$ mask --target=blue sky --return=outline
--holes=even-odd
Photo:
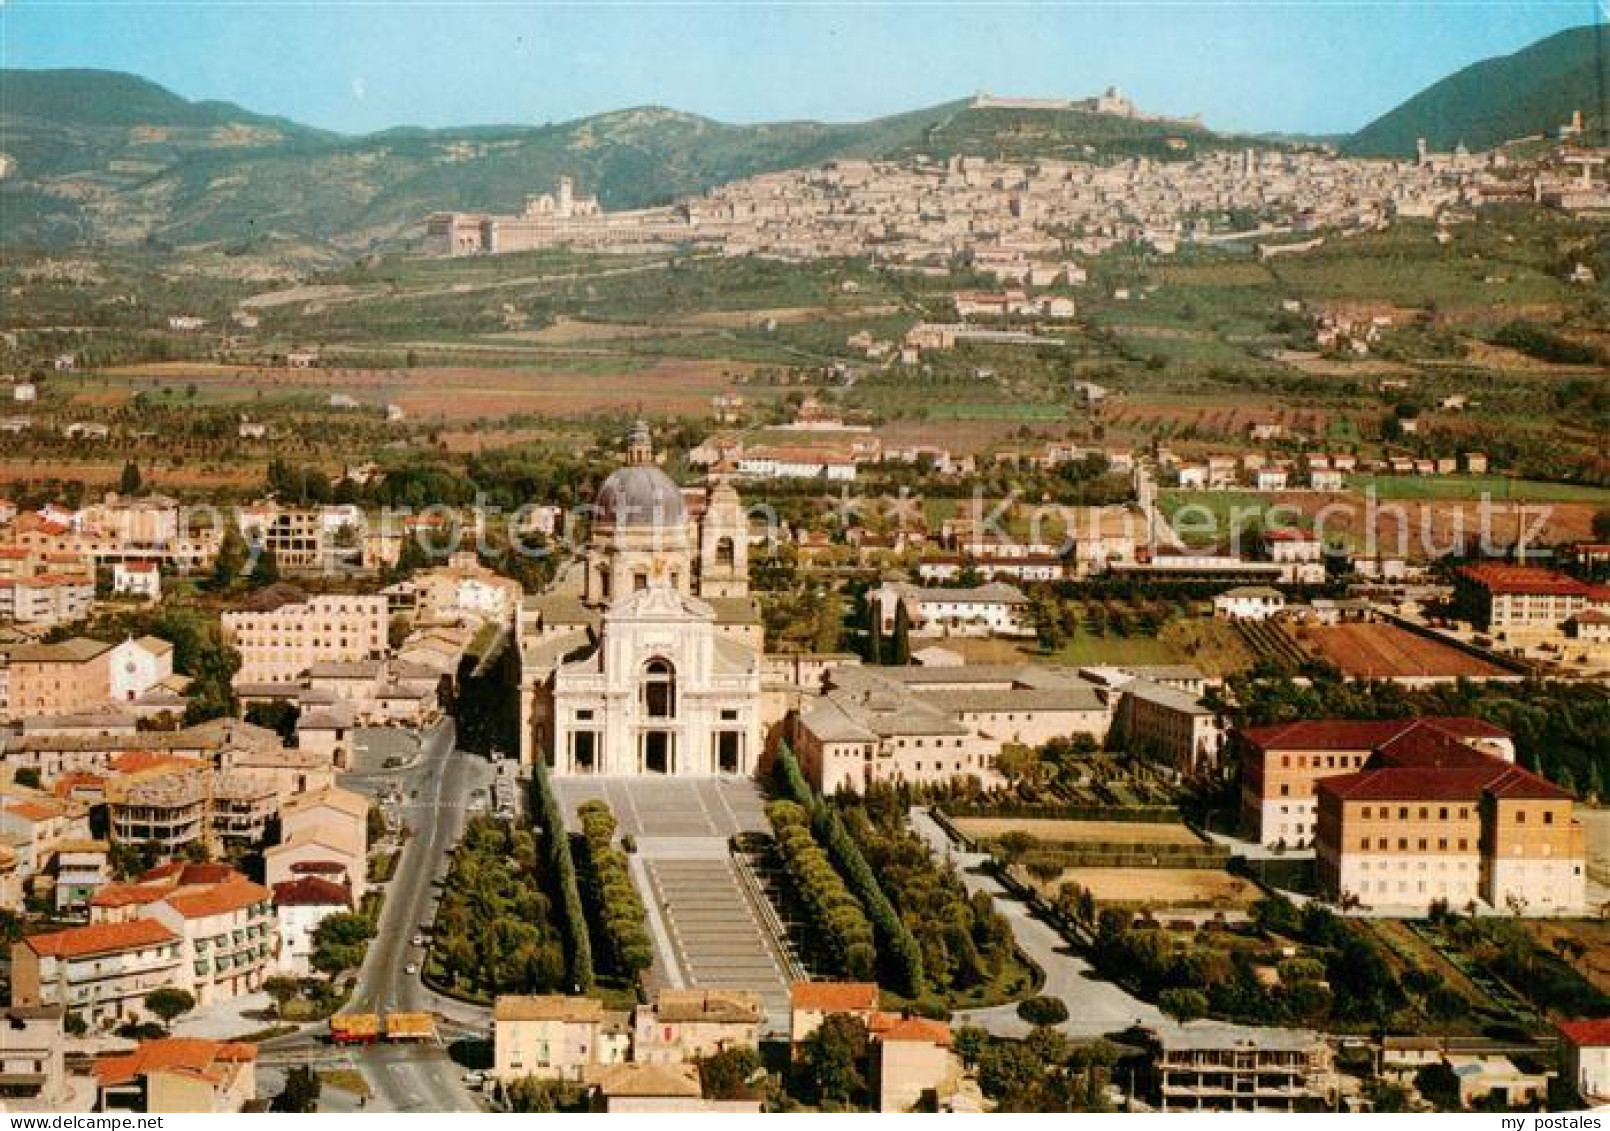
[[[1355,129],[1436,79],[1482,57],[1511,52],[1559,29],[1591,22],[1593,0],[1533,3],[1522,0],[1202,2],[927,4],[772,3],[548,4],[529,3],[205,2],[82,3],[6,0],[0,10],[0,63],[9,67],[98,67],[139,73],[189,98],[219,98],[327,128],[355,133],[392,126],[556,121],[631,105],[661,104],[735,122],[801,118],[847,121],[916,108],[986,89],[1000,93],[1085,95],[1116,82],[1144,108],[1171,113],[1203,112],[1209,125],[1224,129],[1338,132]]]

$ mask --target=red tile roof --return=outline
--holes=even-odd
[[[276,907],[295,906],[351,906],[351,894],[348,886],[330,881],[318,876],[305,876],[298,879],[275,884],[273,888],[273,900]]]
[[[1594,588],[1583,582],[1558,571],[1539,567],[1496,564],[1482,564],[1460,568],[1459,575],[1496,594],[1511,595],[1521,594],[1567,596],[1589,596]]]
[[[110,768],[117,773],[131,774],[161,767],[170,767],[178,769],[200,769],[206,764],[200,761],[171,754],[163,751],[131,750],[119,755],[111,761]]]
[[[124,923],[94,924],[26,938],[24,943],[40,957],[71,958],[100,953],[111,953],[150,947],[177,941],[177,936],[160,923],[153,920],[140,919]]]
[[[98,890],[90,900],[90,906],[101,908],[114,908],[154,903],[162,899],[170,891],[167,886],[155,884],[131,884],[119,883],[105,886]]]
[[[1559,1022],[1557,1028],[1567,1041],[1578,1048],[1610,1046],[1610,1018],[1585,1018]]]
[[[1485,766],[1443,768],[1388,766],[1319,780],[1317,790],[1322,794],[1328,793],[1346,801],[1373,800],[1410,801],[1478,801],[1484,793],[1507,799],[1568,800],[1572,794],[1536,775],[1491,757]]]
[[[1454,739],[1483,738],[1506,739],[1512,736],[1502,728],[1477,718],[1457,716],[1426,716],[1428,717],[1385,720],[1358,720],[1336,719],[1309,720],[1247,728],[1239,732],[1244,739],[1265,752],[1287,750],[1354,751],[1374,751],[1418,728],[1428,728]]]
[[[794,1009],[833,1013],[858,1013],[876,1010],[879,1002],[879,987],[873,983],[815,981],[794,983],[791,988],[791,1002]]]
[[[127,1084],[153,1072],[172,1072],[188,1074],[213,1082],[223,1080],[230,1065],[256,1061],[257,1049],[254,1045],[193,1038],[166,1038],[141,1043],[133,1053],[103,1058],[96,1062],[94,1071],[102,1087]]]
[[[223,883],[235,877],[245,878],[228,864],[207,862],[201,863],[175,861],[150,868],[139,877],[141,882],[149,883],[164,880],[172,880],[177,885],[212,884]]]
[[[1467,744],[1433,723],[1417,721],[1375,749],[1377,764],[1386,766],[1441,768],[1486,766],[1493,761],[1492,756]]]
[[[47,821],[61,817],[64,812],[59,808],[30,800],[7,799],[0,805],[0,809],[9,814],[13,814],[29,822]]]
[[[272,894],[268,888],[242,877],[199,891],[169,895],[165,901],[186,919],[197,919],[234,912],[269,900]]]
[[[935,1044],[948,1047],[951,1042],[951,1031],[949,1025],[942,1021],[914,1016],[902,1016],[895,1014],[877,1014],[869,1027],[872,1033],[884,1042],[906,1042]]]

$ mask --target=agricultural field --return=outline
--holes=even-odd
[[[1478,500],[1484,496],[1497,500],[1520,502],[1558,502],[1604,504],[1610,503],[1610,488],[1566,483],[1553,483],[1491,475],[1487,476],[1355,476],[1350,478],[1348,487],[1361,493],[1373,491],[1377,498],[1391,500]]]
[[[1309,662],[1310,656],[1295,636],[1292,629],[1283,622],[1273,621],[1234,621],[1230,626],[1258,662],[1266,667],[1290,675],[1297,673]]]
[[[339,391],[372,408],[396,403],[415,421],[495,420],[509,415],[578,416],[620,411],[650,396],[667,411],[687,415],[707,413],[711,396],[735,388],[729,364],[717,362],[581,357],[554,358],[524,367],[470,367],[267,369],[221,365],[116,366],[100,378],[61,383],[75,396],[130,398],[155,384],[181,383],[196,390],[192,403],[257,405],[266,402],[303,401],[317,405]]]
[[[1577,495],[1576,501],[1534,501],[1494,498],[1485,503],[1478,498],[1372,499],[1359,492],[1164,491],[1159,494],[1160,508],[1188,546],[1204,547],[1225,543],[1235,529],[1295,525],[1314,531],[1329,546],[1423,560],[1444,556],[1455,545],[1478,548],[1485,530],[1491,544],[1505,546],[1531,531],[1530,542],[1565,542],[1591,539],[1594,514],[1610,501],[1583,501],[1583,496],[1600,489],[1560,485],[1563,493]]]
[[[1367,679],[1435,679],[1512,677],[1512,672],[1452,647],[1391,624],[1377,623],[1352,623],[1329,626],[1303,626],[1295,629],[1295,637],[1302,646],[1349,677]]]
[[[1261,654],[1234,623],[1208,616],[1173,619],[1160,630],[1159,640],[1169,646],[1184,662],[1194,665],[1210,678],[1220,679],[1246,671],[1256,664]]]
[[[1262,890],[1249,881],[1221,870],[1205,868],[1127,868],[1080,867],[1066,869],[1048,882],[1025,878],[1048,897],[1054,896],[1064,884],[1073,883],[1089,892],[1101,907],[1223,910],[1244,912],[1263,898]]]

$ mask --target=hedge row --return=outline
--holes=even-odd
[[[814,824],[817,836],[825,844],[832,859],[852,890],[861,900],[880,940],[887,975],[896,979],[895,989],[906,997],[917,998],[924,993],[925,981],[922,955],[920,945],[888,899],[868,863],[835,810],[824,803],[818,806]]]
[[[627,857],[614,843],[617,823],[606,803],[595,799],[582,804],[577,811],[582,826],[589,894],[610,950],[610,958],[619,973],[633,978],[652,964],[653,950],[647,929],[645,906],[629,875]]]
[[[809,812],[803,807],[785,799],[768,804],[766,811],[782,859],[795,888],[806,907],[838,973],[853,979],[869,979],[875,974],[876,956],[873,928],[860,905],[811,833]]]
[[[589,932],[580,894],[576,870],[562,816],[545,767],[540,758],[535,761],[533,783],[543,827],[542,831],[548,866],[562,911],[562,928],[565,945],[568,981],[582,993],[591,991],[594,986],[594,969]]]
[[[798,762],[787,742],[780,745],[774,760],[774,784],[782,797],[811,811],[816,807],[818,800],[808,783]]]
[[[785,744],[778,749],[774,765],[777,788],[784,796],[811,812],[814,836],[827,850],[829,857],[862,905],[875,930],[884,960],[886,976],[893,978],[897,992],[914,999],[924,994],[925,978],[920,945],[888,899],[865,858],[833,808],[813,793],[791,749]]]
[[[1037,804],[1014,802],[973,803],[954,801],[943,803],[943,813],[952,818],[975,817],[1077,820],[1140,823],[1174,823],[1182,818],[1179,809],[1173,806],[1155,805],[1120,806]]]

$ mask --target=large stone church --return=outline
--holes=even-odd
[[[523,603],[516,622],[521,664],[521,759],[528,764],[541,757],[556,776],[657,774],[687,776],[752,773],[760,753],[763,634],[758,606],[748,593],[748,542],[746,514],[735,488],[721,479],[704,488],[682,490],[655,464],[649,428],[639,421],[628,438],[627,463],[604,481],[592,510],[580,578]]]

